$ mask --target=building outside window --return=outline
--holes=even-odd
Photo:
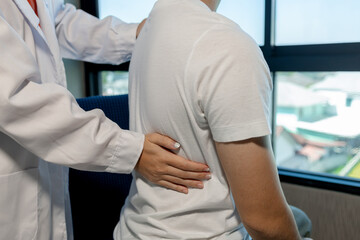
[[[276,77],[276,107],[275,152],[278,165],[282,167],[316,172],[333,174],[346,177],[360,178],[360,129],[359,125],[360,119],[360,72],[277,72]]]
[[[128,92],[128,83],[129,75],[128,71],[102,71],[98,74],[100,74],[101,83],[102,95],[106,96],[109,95],[114,95],[127,94]]]

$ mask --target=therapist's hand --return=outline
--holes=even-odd
[[[175,146],[175,141],[168,137],[155,133],[145,135],[144,149],[135,168],[141,175],[151,182],[164,187],[170,189],[187,194],[188,192],[188,188],[203,188],[202,180],[207,180],[211,178],[208,166],[204,164],[191,161],[181,157],[168,150],[177,150],[181,146]]]
[[[138,25],[136,33],[136,38],[138,38],[139,33],[140,35],[141,30],[145,23],[147,19],[146,18]]]

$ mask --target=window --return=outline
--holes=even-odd
[[[276,24],[275,41],[276,45],[291,45],[314,44],[334,43],[355,42],[360,42],[360,1],[356,0],[304,0],[300,1],[296,0],[277,0],[276,3],[275,26]]]
[[[153,6],[156,0],[104,0],[98,0],[99,14],[99,18],[103,18],[111,15],[119,17],[123,21],[131,23],[136,23],[140,22],[147,17]]]
[[[359,187],[360,172],[360,129],[356,123],[360,118],[359,112],[360,84],[360,66],[354,63],[359,61],[360,55],[360,31],[354,31],[360,24],[360,19],[357,13],[360,8],[359,1],[349,0],[343,1],[278,0],[266,2],[266,26],[267,32],[265,45],[262,49],[273,74],[274,84],[274,129],[273,140],[275,156],[281,173],[285,176],[289,173],[302,173],[296,178],[313,179],[319,176],[324,177],[319,186],[323,186],[323,181],[339,183],[345,179],[349,185],[356,183]]]
[[[247,32],[260,46],[264,45],[265,13],[265,0],[223,0],[220,4],[217,10],[217,13],[221,14],[229,18],[234,21],[241,26],[243,30]]]
[[[264,44],[264,32],[265,0],[230,0],[228,1],[222,1],[218,8],[217,12],[231,19],[237,23],[258,42],[259,46]],[[146,18],[151,10],[156,0],[133,0],[129,1],[121,0],[98,0],[99,14],[99,18],[103,18],[110,15],[116,16],[126,22],[139,22]]]
[[[276,120],[274,149],[278,166],[288,168],[314,172],[332,174],[344,177],[360,178],[360,129],[359,125],[360,119],[360,72],[276,72]]]
[[[265,24],[264,20],[265,14],[265,0],[232,0],[228,1],[222,1],[217,12],[231,19],[237,23],[255,39],[259,45],[264,45],[264,32]],[[82,7],[93,8],[90,12],[102,19],[103,18],[112,15],[118,17],[125,22],[136,23],[141,21],[148,16],[148,15],[156,1],[157,0],[133,0],[129,1],[123,0],[98,0],[97,2],[93,2],[94,7],[89,7],[92,1],[83,1]],[[117,69],[111,66],[104,66],[103,71],[97,72],[88,77],[93,80],[89,84],[87,92],[92,95],[93,94],[97,95],[99,94],[106,95],[127,93],[126,89],[127,83],[126,75],[127,65],[126,63],[125,65],[121,66],[120,72],[116,71]],[[87,69],[98,69],[92,64],[87,64]],[[115,72],[111,72],[111,68],[115,70]]]
[[[101,95],[116,95],[127,94],[128,92],[128,83],[129,75],[127,71],[103,71],[99,72],[102,85],[101,83]]]
[[[274,150],[282,181],[348,192],[358,194],[360,187],[360,130],[358,126],[360,115],[360,21],[360,0],[222,0],[217,13],[225,15],[237,23],[255,39],[261,48],[272,73],[274,83],[273,138]],[[102,17],[112,13],[129,22],[138,22],[150,12],[155,0],[82,0],[82,4],[89,13]],[[89,94],[119,94],[121,87],[126,88],[128,63],[117,66],[86,64]],[[135,7],[136,14],[131,13]]]

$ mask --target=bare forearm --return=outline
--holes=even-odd
[[[246,228],[252,237],[256,240],[269,240],[273,239],[280,240],[294,240],[301,239],[296,226],[294,218],[287,204],[281,188],[276,166],[273,157],[269,136],[228,143],[217,143],[217,151],[233,194],[237,209]]]

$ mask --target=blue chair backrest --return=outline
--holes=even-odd
[[[132,178],[131,174],[121,174],[105,173],[81,171],[70,168],[69,177],[69,187],[75,240],[90,239],[108,240],[113,240],[113,231],[119,219],[121,209],[128,194]],[[123,129],[129,129],[128,95],[117,95],[115,96],[96,96],[77,99],[78,103],[84,110],[88,111],[97,108],[101,109],[109,119],[115,122]]]

